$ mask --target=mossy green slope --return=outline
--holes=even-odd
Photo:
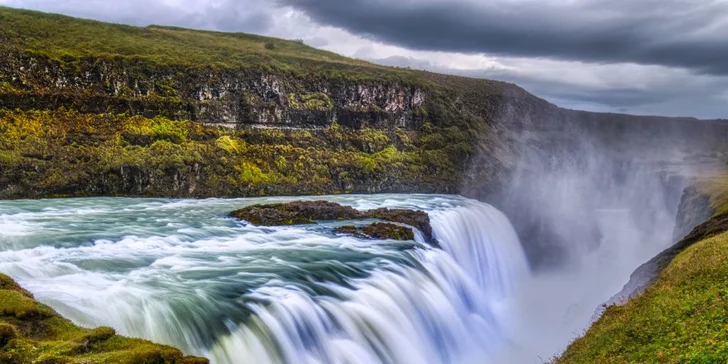
[[[720,174],[716,176],[700,178],[694,184],[698,192],[709,197],[710,201],[710,206],[714,211],[716,216],[728,213],[728,175],[724,174]]]
[[[65,110],[52,111],[0,111],[0,186],[6,186],[0,193],[0,197],[124,195],[184,197],[319,194],[350,192],[408,191],[453,192],[461,172],[459,167],[469,150],[469,137],[455,129],[437,129],[436,139],[406,130],[385,131],[370,129],[354,131],[338,127],[321,130],[231,129],[204,126],[195,122],[112,114],[86,114]]]
[[[728,233],[724,233],[702,241],[690,247],[677,256],[662,274],[655,285],[647,290],[643,296],[633,299],[625,305],[609,307],[599,321],[581,338],[575,341],[555,363],[684,363],[707,364],[728,362]]]
[[[156,26],[140,28],[22,10],[0,7],[0,198],[72,196],[139,196],[200,197],[401,192],[458,193],[480,142],[490,133],[481,96],[497,94],[505,84],[486,80],[470,80],[467,87],[457,87],[459,78],[380,66],[318,50],[296,42],[239,33],[225,33]],[[495,179],[499,168],[492,162],[474,179]]]
[[[55,363],[75,363],[142,364],[146,363],[187,364],[198,364],[209,363],[205,358],[186,357],[178,350],[171,347],[154,344],[145,340],[128,338],[116,335],[113,329],[106,327],[91,329],[80,328],[59,315],[49,307],[34,300],[31,294],[20,287],[10,278],[0,273],[0,363]]]
[[[60,61],[76,60],[90,56],[127,58],[148,60],[158,65],[192,66],[196,67],[211,66],[217,67],[263,69],[294,72],[331,71],[339,69],[355,76],[380,80],[384,77],[415,77],[416,73],[402,69],[398,70],[344,57],[333,53],[316,49],[299,42],[242,33],[228,33],[196,30],[154,25],[142,27],[106,23],[41,12],[0,7],[0,49],[26,52],[51,58]]]

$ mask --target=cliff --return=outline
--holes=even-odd
[[[472,157],[474,141],[488,131],[486,119],[470,114],[460,95],[421,72],[381,67],[310,48],[300,43],[250,35],[208,32],[153,26],[144,29],[0,7],[0,129],[0,198],[55,196],[124,195],[190,197],[359,192],[457,192],[465,167]],[[479,80],[481,91],[515,86]]]
[[[634,129],[655,137],[676,132],[713,139],[728,134],[721,122],[705,122],[695,129],[695,120],[638,117],[566,111],[535,97],[512,84],[380,66],[308,47],[299,42],[238,33],[223,33],[157,26],[138,28],[0,7],[0,198],[111,195],[190,197],[393,192],[461,193],[486,199],[501,194],[523,153],[541,153],[575,143],[574,130],[592,130],[601,142],[635,144]]]
[[[725,339],[726,325],[724,318],[726,313],[725,286],[728,269],[726,258],[728,251],[728,215],[720,215],[697,227],[686,238],[654,259],[650,264],[660,267],[659,278],[655,276],[655,284],[645,290],[644,294],[621,305],[608,306],[601,318],[591,327],[584,337],[577,339],[555,363],[637,362],[642,363],[716,363],[728,360],[728,346]]]

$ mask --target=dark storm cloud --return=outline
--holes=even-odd
[[[318,22],[343,28],[353,33],[370,37],[380,41],[419,50],[432,50],[471,53],[484,53],[523,57],[542,57],[603,63],[633,63],[688,68],[701,73],[728,74],[728,2],[720,0],[580,0],[567,2],[510,0],[493,0],[489,1],[467,0],[450,1],[446,0],[279,0],[281,4],[290,5],[306,13]]]

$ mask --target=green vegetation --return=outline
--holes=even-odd
[[[643,296],[634,299],[623,306],[613,306],[608,308],[601,319],[581,338],[574,342],[556,363],[692,363],[696,364],[723,363],[728,362],[728,232],[696,244],[682,252],[667,268],[653,287],[649,288]]]
[[[497,96],[504,84],[485,80],[471,80],[467,87],[460,87],[460,78],[380,66],[308,47],[304,43],[238,33],[225,33],[156,26],[143,28],[105,23],[0,6],[0,198],[111,195],[188,197],[322,194],[361,192],[458,192],[467,163],[473,159],[475,141],[487,134],[488,124],[483,115],[489,107],[483,97]],[[237,129],[209,126],[216,123]]]
[[[91,329],[81,328],[61,317],[49,307],[34,300],[31,294],[20,287],[9,277],[0,274],[0,363],[104,363],[115,364],[160,363],[201,364],[209,362],[204,358],[186,357],[178,350],[171,347],[154,344],[144,340],[128,338],[116,335],[113,329],[106,327]]]
[[[347,206],[325,201],[295,201],[286,203],[248,206],[242,209],[231,212],[229,216],[262,226],[282,226],[304,224],[311,224],[321,221],[353,220],[364,219],[377,219],[411,226],[416,228],[424,234],[427,242],[435,246],[439,245],[433,238],[429,215],[422,211],[403,209],[391,209],[383,208],[366,211],[359,211]],[[339,228],[338,232],[357,236],[379,239],[414,240],[414,233],[411,228],[389,223],[375,223],[364,227],[346,226]]]
[[[724,175],[715,176],[707,178],[703,178],[696,182],[695,185],[700,192],[710,197],[711,206],[715,211],[715,216],[716,216],[728,213],[728,176]]]
[[[32,11],[0,7],[0,51],[14,50],[52,59],[72,67],[86,57],[133,60],[138,59],[160,66],[235,68],[307,74],[318,74],[337,77],[380,80],[420,79],[416,72],[380,66],[309,47],[299,41],[292,41],[241,33],[227,33],[195,30],[155,25],[140,27],[106,23]]]
[[[334,109],[334,104],[332,100],[326,94],[322,93],[313,93],[311,94],[306,94],[302,95],[290,94],[289,97],[289,104],[295,109],[303,109],[321,111],[330,111]]]
[[[382,131],[373,129],[351,130],[335,126],[323,130],[233,129],[204,126],[196,122],[171,120],[163,117],[149,118],[119,114],[91,114],[62,109],[55,111],[0,111],[0,186],[8,186],[0,197],[120,195],[160,196],[243,196],[340,193],[347,192],[406,191],[416,189],[442,193],[457,187],[462,168],[462,156],[450,150],[457,144],[469,145],[467,135],[448,129],[436,129],[432,131],[459,143],[444,145],[434,145],[423,140],[421,132],[404,130]]]
[[[385,240],[410,241],[415,239],[414,231],[411,228],[390,223],[375,223],[361,227],[351,226],[349,225],[340,227],[336,229],[336,232],[347,235],[351,235],[359,238]]]

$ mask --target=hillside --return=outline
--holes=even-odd
[[[73,195],[236,196],[357,192],[456,192],[478,137],[487,131],[483,118],[469,113],[462,95],[425,73],[379,66],[307,47],[299,42],[242,34],[220,33],[154,26],[141,28],[90,21],[30,11],[0,8],[0,116],[4,122],[0,126],[0,198]],[[478,94],[514,86],[481,79]]]
[[[456,193],[490,202],[511,218],[534,270],[566,260],[568,243],[597,240],[599,220],[589,212],[605,206],[630,209],[638,225],[651,226],[662,205],[679,206],[677,238],[715,214],[728,212],[728,190],[725,177],[704,178],[683,195],[685,181],[708,170],[721,170],[728,155],[728,121],[584,112],[559,108],[512,84],[381,66],[309,47],[300,42],[239,33],[225,33],[160,26],[136,27],[0,7],[0,199],[101,196],[183,197],[188,198],[359,193]],[[667,252],[669,258],[686,248],[645,295],[623,306],[610,308],[592,330],[572,345],[559,362],[711,362],[726,360],[725,256],[728,236],[713,233]],[[140,346],[146,355],[181,360],[181,352],[111,335],[110,329],[77,329],[0,275],[0,292],[38,313],[30,323],[18,319],[26,313],[13,305],[0,318],[0,355],[18,346],[42,345],[50,352],[33,352],[31,360],[78,355],[114,361]],[[32,331],[38,320],[55,332]]]
[[[558,108],[511,84],[380,66],[308,47],[302,43],[246,34],[203,31],[157,26],[133,27],[0,7],[0,164],[0,198],[117,195],[190,197],[392,192],[462,193],[476,197],[491,196],[501,191],[520,153],[548,153],[556,144],[571,144],[585,130],[594,134],[600,143],[642,145],[647,134],[659,145],[669,135],[702,139],[699,144],[709,148],[728,133],[724,123],[705,123],[697,129],[693,120],[577,112]]]
[[[692,234],[677,245],[681,251],[662,273],[656,283],[641,296],[630,301],[622,306],[610,306],[604,314],[588,331],[585,336],[575,341],[555,363],[720,363],[728,361],[728,306],[726,295],[728,271],[728,232],[728,215],[720,215],[695,229]]]

